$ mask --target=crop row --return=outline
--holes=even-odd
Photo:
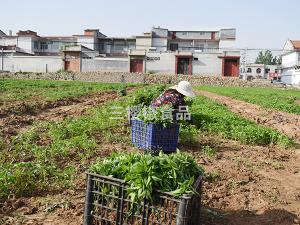
[[[291,113],[300,114],[300,104],[296,102],[300,100],[300,91],[295,89],[290,89],[268,88],[241,87],[227,87],[205,86],[199,86],[198,88],[202,90],[206,90],[222,95],[226,96],[245,101],[250,103],[257,104],[266,108],[270,108]]]

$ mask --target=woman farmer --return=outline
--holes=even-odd
[[[181,82],[165,91],[157,98],[152,102],[152,107],[155,108],[165,105],[171,104],[173,109],[173,113],[175,113],[179,110],[179,106],[186,106],[184,99],[185,96],[192,97],[196,96],[195,95],[192,90],[192,88],[191,84],[187,81],[181,81]]]

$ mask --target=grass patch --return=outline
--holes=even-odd
[[[300,91],[295,89],[290,89],[268,88],[246,87],[229,87],[205,86],[201,86],[197,89],[205,90],[226,96],[241,100],[268,108],[274,109],[282,111],[296,114],[300,115],[300,105],[295,103],[295,101],[300,99]]]
[[[105,90],[120,90],[125,87],[130,86],[137,86],[132,84],[108,84],[93,82],[71,81],[64,81],[42,80],[2,79],[0,82],[0,103],[4,103],[33,98],[36,98],[47,101],[54,101],[72,97],[76,97]]]
[[[205,146],[203,146],[202,151],[204,155],[207,155],[205,156],[212,158],[210,157],[215,157],[217,153],[217,151],[211,147],[207,145]]]

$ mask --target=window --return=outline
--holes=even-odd
[[[34,41],[34,49],[39,49],[39,42],[38,41]]]
[[[41,49],[44,50],[48,49],[48,45],[47,42],[41,42]]]
[[[205,35],[205,32],[199,32],[200,35]]]
[[[178,50],[178,44],[176,43],[171,43],[170,45],[170,49],[171,51],[175,51]]]
[[[252,71],[252,69],[251,68],[247,68],[247,73],[251,73]]]
[[[260,74],[261,72],[261,68],[257,68],[256,71],[257,74]]]
[[[182,35],[187,35],[187,32],[182,32]]]
[[[104,43],[102,42],[100,43],[99,44],[99,49],[100,51],[104,51]]]

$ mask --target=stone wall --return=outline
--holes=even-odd
[[[159,74],[132,73],[122,72],[96,72],[74,73],[69,73],[65,72],[59,73],[16,73],[2,72],[0,74],[0,78],[32,79],[39,79],[62,80],[75,80],[96,82],[115,83],[125,82],[128,83],[142,83],[151,84],[155,83],[160,84],[175,84],[182,80],[186,80],[190,81],[192,85],[205,85],[228,86],[257,87],[263,87],[274,86],[267,80],[260,80],[256,79],[252,81],[247,81],[236,78],[226,77],[212,76],[190,75],[181,75]]]

